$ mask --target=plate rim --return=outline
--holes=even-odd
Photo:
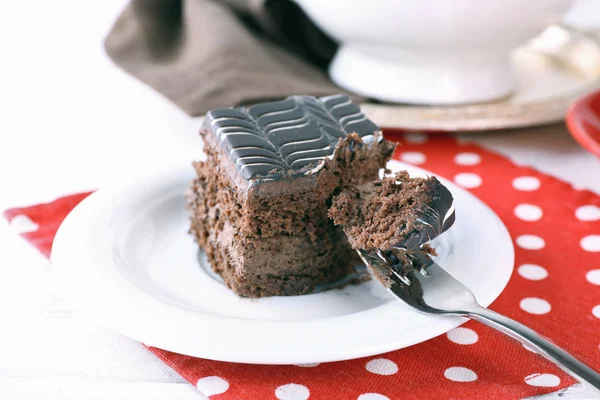
[[[414,345],[441,335],[454,328],[463,324],[468,319],[457,317],[437,317],[423,316],[425,321],[436,319],[437,329],[427,327],[429,333],[408,340],[404,338],[403,344],[399,346],[397,341],[377,342],[363,345],[358,348],[333,351],[316,358],[314,354],[298,354],[290,356],[276,352],[260,352],[244,349],[246,352],[203,349],[201,355],[183,345],[173,344],[164,347],[165,341],[161,336],[174,335],[170,342],[177,342],[177,332],[164,328],[144,331],[126,319],[131,315],[117,315],[122,309],[122,304],[117,304],[118,294],[112,304],[110,299],[91,299],[90,293],[79,294],[87,305],[90,316],[105,326],[123,335],[151,346],[161,347],[166,350],[195,357],[222,361],[257,364],[295,364],[340,361],[379,354]],[[50,261],[62,272],[66,279],[70,279],[72,288],[79,286],[82,273],[87,268],[81,268],[81,258],[86,256],[90,243],[86,243],[87,236],[81,232],[82,222],[94,226],[94,221],[89,219],[100,205],[122,190],[133,190],[137,185],[141,185],[177,174],[194,173],[188,164],[156,171],[136,180],[101,189],[87,197],[69,213],[59,228],[55,238]],[[514,248],[511,236],[503,223],[493,210],[474,195],[441,177],[437,177],[445,184],[450,184],[454,190],[458,189],[485,208],[491,218],[495,219],[509,251],[502,281],[498,286],[498,292],[487,305],[491,304],[506,288],[514,269]],[[140,290],[131,290],[132,283],[123,280],[117,287],[111,286],[115,294],[124,289],[132,302],[150,307],[161,313],[170,312],[177,314],[173,318],[188,318],[196,323],[197,313],[167,305]],[[388,303],[372,309],[344,315],[310,320],[311,328],[318,330],[332,321],[343,326],[347,319],[356,319],[358,314],[367,318],[364,323],[370,318],[382,318],[396,303]],[[290,329],[306,331],[307,320],[290,321],[245,319],[244,329],[251,332],[274,328],[283,324]],[[209,314],[202,314],[200,322],[220,324],[220,331],[229,328],[239,330],[240,318]],[[438,176],[431,172],[395,160],[390,161],[418,172]],[[100,269],[96,272],[104,276],[107,272]],[[415,328],[422,327],[420,322]]]

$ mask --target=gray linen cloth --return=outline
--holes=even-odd
[[[191,116],[201,115],[212,108],[250,103],[298,94],[325,95],[344,92],[329,81],[324,69],[335,53],[337,45],[313,24],[294,2],[283,0],[133,0],[123,11],[105,40],[106,53],[118,66],[160,92]]]

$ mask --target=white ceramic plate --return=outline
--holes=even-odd
[[[87,198],[67,217],[56,236],[52,256],[54,267],[70,280],[90,317],[126,336],[155,347],[202,358],[235,362],[271,364],[293,364],[335,361],[372,355],[406,347],[442,334],[464,322],[463,318],[427,316],[414,311],[396,300],[375,281],[303,296],[252,299],[240,298],[227,289],[203,262],[199,263],[197,247],[188,231],[188,216],[184,204],[184,194],[194,173],[189,164],[140,179],[130,184],[100,190]],[[440,254],[437,261],[472,290],[483,305],[487,306],[502,292],[512,274],[514,254],[510,236],[499,218],[477,198],[448,181],[442,180],[456,198],[457,222],[447,233],[436,239],[435,245]],[[388,166],[393,170],[408,169],[414,175],[423,175],[424,171],[393,161]]]

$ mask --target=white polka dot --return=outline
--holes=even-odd
[[[454,157],[454,162],[459,165],[470,166],[479,164],[481,162],[481,158],[478,154],[465,152],[466,153],[460,153]]]
[[[229,383],[221,377],[215,376],[210,376],[199,379],[196,385],[197,389],[205,396],[210,396],[219,394],[223,393],[227,391],[229,387]]]
[[[321,364],[319,363],[308,363],[304,364],[296,364],[296,366],[301,367],[315,367]]]
[[[540,237],[533,235],[522,235],[516,238],[516,242],[518,246],[524,249],[533,250],[537,250],[542,249],[545,245],[545,240]]]
[[[551,374],[545,374],[535,373],[524,378],[525,382],[530,386],[543,387],[554,387],[560,385],[560,378],[555,375]]]
[[[445,370],[444,375],[447,379],[458,382],[469,382],[477,380],[478,377],[476,373],[469,369],[464,367],[452,367]]]
[[[523,177],[518,177],[513,180],[512,185],[516,190],[525,191],[533,191],[539,189],[540,185],[539,179],[534,177],[528,176],[521,176]]]
[[[545,300],[538,298],[530,297],[532,298],[525,298],[521,300],[520,304],[520,308],[525,311],[531,314],[540,315],[548,313],[551,309],[551,305]]]
[[[408,163],[415,164],[422,164],[425,162],[426,158],[424,154],[419,152],[405,152],[401,154],[401,160]]]
[[[580,244],[583,249],[590,252],[600,252],[600,235],[589,235],[581,239]]]
[[[593,205],[586,205],[580,207],[576,209],[575,214],[576,218],[582,221],[595,221],[600,220],[600,207]]]
[[[529,204],[520,204],[515,207],[514,212],[517,217],[522,220],[527,221],[537,221],[543,216],[543,212],[541,208],[535,205]]]
[[[280,386],[275,390],[275,394],[278,400],[305,400],[309,398],[310,392],[306,386],[292,383]]]
[[[595,269],[597,270],[590,270],[586,275],[586,277],[587,281],[591,283],[596,285],[600,285],[600,269]]]
[[[466,188],[474,188],[479,186],[482,184],[482,180],[480,176],[476,174],[472,173],[459,173],[454,177],[454,181],[458,184]]]
[[[522,264],[518,269],[518,273],[524,278],[530,280],[537,281],[545,279],[549,275],[546,269],[538,265],[530,264]]]
[[[13,229],[16,233],[20,234],[24,233],[37,231],[39,227],[38,224],[34,223],[30,218],[24,215],[18,215],[13,218],[10,223],[11,229]]]
[[[593,307],[592,312],[592,314],[596,317],[600,319],[600,304]]]
[[[455,343],[463,345],[468,345],[476,343],[478,340],[478,336],[476,332],[468,328],[460,327],[453,329],[446,334],[449,340]]]
[[[389,398],[380,394],[374,393],[364,393],[366,394],[362,394],[356,399],[359,400],[390,400]]]
[[[398,368],[396,364],[392,361],[384,358],[380,358],[378,359],[374,359],[367,362],[366,367],[367,371],[375,374],[384,375],[392,375],[398,372]]]
[[[427,135],[423,133],[414,132],[412,133],[408,133],[404,135],[404,141],[408,142],[409,143],[413,143],[418,144],[425,143],[428,139]]]

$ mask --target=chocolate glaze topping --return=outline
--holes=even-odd
[[[222,108],[209,111],[206,117],[204,130],[210,132],[229,156],[240,176],[247,180],[281,177],[285,173],[303,171],[322,162],[326,157],[332,157],[339,139],[356,132],[366,142],[380,129],[362,113],[357,105],[352,103],[348,95],[340,95],[317,98],[310,96],[292,96],[280,101],[260,104],[244,108]]]
[[[384,252],[386,256],[396,261],[391,264],[391,267],[400,270],[397,272],[405,273],[413,268],[426,268],[434,262],[429,255],[435,255],[435,250],[425,244],[431,240],[448,230],[455,223],[455,214],[453,197],[447,188],[442,185],[438,185],[432,194],[431,203],[427,205],[426,210],[418,219],[413,231],[407,235],[405,239],[394,245],[392,249]]]
[[[447,188],[442,185],[437,185],[432,195],[432,199],[431,203],[427,205],[426,210],[418,219],[414,230],[402,241],[393,247],[408,250],[413,250],[425,243],[433,239],[450,228],[455,221],[455,214],[453,204],[453,197]]]
[[[433,262],[429,255],[435,255],[435,250],[425,244],[448,230],[455,222],[454,200],[448,189],[441,185],[437,187],[432,199],[432,203],[427,208],[427,212],[422,215],[418,220],[418,225],[414,231],[406,237],[407,238],[392,247],[401,253],[396,256],[399,262],[394,264],[396,268],[401,267],[403,272],[410,270],[409,266],[419,269],[429,267]],[[389,254],[394,254],[391,250]]]

